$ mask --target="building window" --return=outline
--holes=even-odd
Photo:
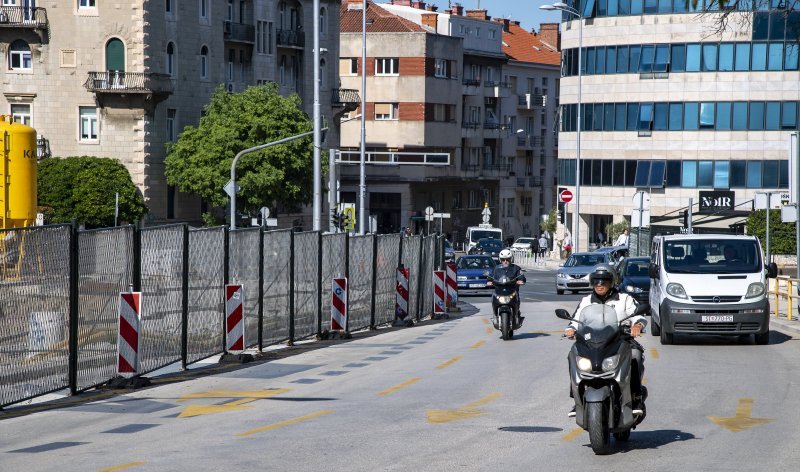
[[[489,35],[489,39],[496,39],[496,30],[494,29],[490,29],[488,33]]]
[[[456,191],[453,193],[452,202],[452,208],[454,209],[458,209],[462,208],[462,195],[461,191]]]
[[[33,126],[32,123],[31,104],[16,104],[12,103],[10,107],[11,114],[14,122],[23,124],[29,126]]]
[[[375,120],[396,120],[398,117],[398,103],[375,103]]]
[[[286,84],[286,57],[285,55],[281,55],[281,57],[279,65],[279,81],[280,85],[285,86]]]
[[[320,35],[324,36],[326,34],[327,30],[327,12],[326,8],[322,7],[324,8],[320,8],[319,17],[319,31]]]
[[[478,191],[474,190],[470,190],[468,196],[468,208],[478,208],[481,206],[480,201],[480,199]]]
[[[199,15],[201,19],[208,19],[209,15],[209,0],[199,0]]]
[[[272,22],[268,22],[267,35],[267,54],[272,55],[273,53],[273,43],[274,45],[273,36],[273,24]]]
[[[96,8],[96,0],[79,0],[78,3],[78,7],[81,8]]]
[[[399,58],[375,58],[375,75],[399,75]]]
[[[169,142],[176,142],[176,109],[168,108],[166,115],[166,140]]]
[[[9,60],[8,64],[10,70],[25,70],[29,71],[32,69],[31,56],[31,52],[28,44],[23,40],[15,40],[11,45],[9,49]]]
[[[227,11],[226,20],[230,22],[233,21],[234,15],[234,7],[233,0],[227,0]]]
[[[235,72],[234,67],[236,55],[236,49],[229,49],[228,60],[228,82],[233,82],[235,77]]]
[[[435,69],[434,73],[435,77],[441,78],[445,78],[449,77],[449,61],[445,59],[435,59]]]
[[[320,87],[321,89],[325,89],[326,85],[326,79],[325,81],[326,73],[326,63],[325,59],[320,59],[319,71],[320,83]]]
[[[169,42],[166,49],[166,73],[171,76],[175,75],[174,74],[174,56],[175,50],[174,52],[175,47],[173,43]]]
[[[171,15],[173,12],[173,1],[171,0],[165,0],[165,11],[166,13]]]
[[[79,107],[79,141],[97,141],[99,136],[97,109],[94,107]]]
[[[340,76],[353,76],[358,75],[358,62],[357,58],[340,58]]]
[[[205,45],[201,47],[200,58],[200,76],[203,80],[208,78],[208,49]]]

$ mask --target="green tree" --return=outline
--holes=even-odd
[[[242,93],[227,93],[222,85],[216,90],[197,127],[187,126],[179,136],[179,140],[168,147],[165,171],[168,183],[176,186],[183,192],[196,194],[214,206],[223,207],[229,198],[222,189],[230,177],[230,167],[235,155],[242,150],[311,131],[312,124],[308,117],[300,108],[300,100],[296,94],[286,98],[280,95],[276,84],[270,83],[264,85],[249,87]],[[300,139],[242,156],[236,167],[237,183],[241,189],[237,195],[237,205],[240,211],[251,213],[263,206],[281,205],[292,207],[311,202],[313,179],[313,144],[311,139]]]
[[[607,224],[605,227],[606,236],[609,244],[613,244],[619,236],[623,231],[624,229],[628,229],[628,225],[627,221],[621,221],[617,223]]]
[[[770,252],[773,254],[795,254],[795,223],[781,223],[780,210],[770,210]],[[766,210],[755,210],[748,216],[746,224],[747,233],[758,237],[761,242],[763,250],[766,251]]]
[[[544,230],[548,231],[550,234],[554,234],[556,231],[558,219],[558,209],[554,206],[549,213],[547,217],[540,226]]]
[[[46,215],[48,223],[62,223],[74,220],[91,227],[113,226],[115,213],[115,194],[119,192],[119,222],[133,222],[139,220],[147,213],[143,198],[124,165],[115,159],[86,156],[59,158],[55,157],[43,159],[38,166],[38,203]]]

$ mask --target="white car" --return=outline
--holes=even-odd
[[[512,250],[526,251],[531,250],[534,245],[538,246],[538,241],[531,237],[523,237],[519,238],[512,244],[511,249]]]

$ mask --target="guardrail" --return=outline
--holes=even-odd
[[[793,321],[793,307],[798,305],[796,303],[800,298],[800,294],[797,293],[800,288],[800,279],[783,276],[779,276],[773,280],[772,288],[768,293],[774,298],[774,314],[776,318],[779,317],[779,307],[781,300],[787,301],[787,320]]]

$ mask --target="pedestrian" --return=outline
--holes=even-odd
[[[539,250],[539,257],[542,262],[546,257],[546,255],[548,247],[548,243],[547,239],[544,234],[545,233],[542,233],[539,238],[538,242]]]
[[[624,228],[622,233],[619,235],[614,244],[614,246],[625,246],[627,247],[629,243],[629,238],[628,229]]]
[[[605,236],[602,230],[598,230],[596,237],[596,243],[598,247],[604,245],[605,241]]]
[[[562,247],[564,254],[564,258],[568,257],[571,253],[572,246],[571,245],[571,237],[569,233],[566,233],[564,238],[562,242]]]

